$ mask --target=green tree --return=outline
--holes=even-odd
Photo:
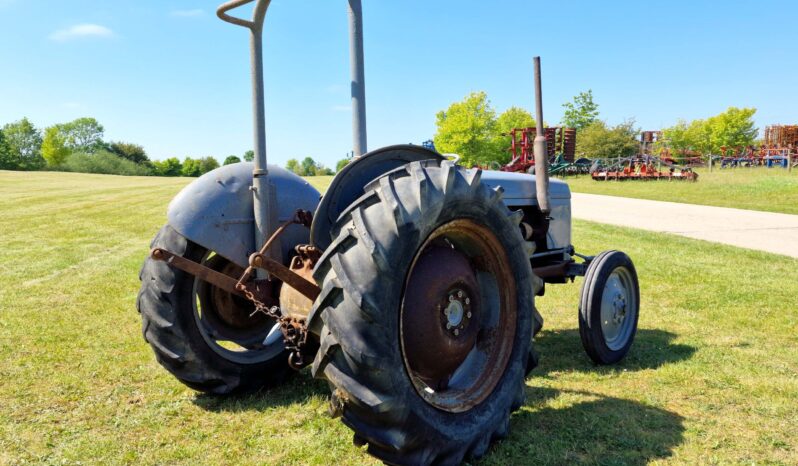
[[[721,153],[721,147],[734,148],[747,146],[755,143],[758,131],[752,118],[757,109],[730,107],[724,112],[704,120],[698,119],[688,123],[680,119],[674,126],[663,129],[663,138],[675,156],[688,151],[694,151],[704,155]]]
[[[202,175],[207,173],[220,167],[219,162],[213,157],[210,156],[199,159],[200,173]]]
[[[689,150],[692,150],[692,143],[688,132],[689,128],[689,124],[684,120],[679,119],[674,126],[662,130],[662,142],[657,144],[662,148],[666,146],[675,154],[682,153]]]
[[[224,160],[223,165],[229,165],[242,162],[240,158],[234,155],[230,155]]]
[[[334,174],[333,170],[329,168],[322,165],[317,165],[314,169],[313,176],[329,176],[334,175]]]
[[[524,128],[535,127],[536,122],[533,116],[525,109],[513,106],[506,110],[506,111],[499,115],[496,126],[498,133],[509,133],[512,129],[519,128]]]
[[[24,170],[33,170],[42,168],[46,163],[41,154],[42,138],[41,132],[26,118],[20,119],[22,120],[7,124],[1,129],[5,136],[9,156],[14,159],[17,167]]]
[[[437,129],[434,139],[435,146],[440,153],[455,153],[461,157],[460,163],[466,166],[472,166],[476,164],[484,164],[502,157],[501,149],[496,147],[496,135],[497,131],[496,112],[492,107],[485,92],[475,92],[468,95],[464,100],[452,104],[444,111],[437,112],[436,123]]]
[[[65,137],[58,126],[52,126],[45,129],[41,150],[42,157],[46,160],[48,166],[55,167],[61,165],[67,158],[71,152],[67,145]]]
[[[759,131],[754,122],[753,117],[756,112],[756,108],[742,108],[730,107],[725,111],[709,119],[711,137],[712,151],[714,154],[720,153],[720,148],[725,146],[729,148],[738,147],[743,147],[754,143]]]
[[[159,176],[165,176],[174,177],[181,176],[182,172],[182,165],[178,159],[173,157],[161,161],[157,161],[153,162],[155,170],[155,174]]]
[[[302,176],[315,176],[316,171],[318,166],[314,159],[310,157],[305,157],[300,165],[301,173],[298,173]]]
[[[286,163],[286,169],[290,171],[299,175],[301,175],[301,168],[299,163],[298,160],[294,159],[289,159]]]
[[[92,153],[99,149],[103,146],[104,127],[93,118],[87,117],[79,118],[71,122],[62,124],[56,126],[62,134],[67,148],[72,152],[79,152]]]
[[[347,158],[348,159],[342,159],[337,162],[336,167],[336,172],[339,172],[350,163],[351,160]]]
[[[615,126],[609,126],[599,119],[581,130],[577,139],[577,152],[580,157],[599,158],[629,157],[635,155],[639,152],[639,143],[636,138],[639,131],[632,119]]]
[[[129,176],[145,176],[152,175],[153,171],[149,165],[139,164],[102,149],[92,154],[80,153],[70,154],[66,161],[58,168],[61,170],[84,173],[111,174]]]
[[[702,154],[708,153],[712,153],[713,144],[712,125],[710,120],[695,120],[689,124],[686,135],[692,149]]]
[[[138,164],[149,165],[150,160],[146,153],[145,149],[141,146],[133,143],[117,142],[111,142],[108,146],[108,150],[112,153],[120,157],[131,161]]]
[[[573,102],[568,102],[562,105],[565,109],[561,124],[564,126],[581,130],[585,128],[598,120],[599,111],[598,106],[593,100],[592,89],[586,92],[582,92],[573,98]]]
[[[201,165],[199,160],[186,157],[182,164],[181,175],[187,177],[197,177],[201,175]]]
[[[5,170],[12,170],[18,168],[18,161],[16,157],[12,157],[8,144],[3,131],[0,129],[0,169]]]
[[[253,162],[254,160],[255,155],[253,150],[247,150],[243,155],[243,160],[247,162]]]

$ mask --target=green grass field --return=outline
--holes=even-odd
[[[374,460],[351,444],[351,431],[327,415],[328,388],[303,371],[277,390],[228,399],[199,395],[177,382],[157,364],[142,336],[134,301],[139,287],[138,272],[151,239],[165,221],[166,204],[190,179],[134,178],[72,174],[0,172],[0,397],[0,464],[34,463],[67,464],[375,464]],[[528,401],[512,418],[510,438],[495,445],[481,464],[798,464],[798,307],[798,260],[682,238],[575,221],[574,241],[583,252],[621,247],[635,260],[641,278],[642,304],[639,334],[627,360],[615,367],[595,368],[584,354],[578,337],[576,312],[579,283],[549,287],[538,306],[547,321],[538,342],[542,365],[527,379]]]
[[[786,169],[774,168],[739,168],[735,169],[714,169],[711,173],[706,169],[698,169],[699,177],[697,183],[660,181],[644,182],[637,181],[631,182],[595,181],[589,176],[568,177],[566,180],[574,192],[599,194],[686,203],[785,213],[798,215],[798,168],[789,173]]]

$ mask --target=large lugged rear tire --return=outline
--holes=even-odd
[[[214,347],[215,342],[201,326],[209,324],[202,319],[210,319],[212,313],[207,309],[200,318],[197,314],[198,302],[208,295],[216,297],[209,302],[228,307],[245,306],[237,297],[233,300],[228,296],[214,294],[215,289],[206,283],[161,261],[147,258],[139,274],[142,284],[136,304],[142,318],[143,337],[151,346],[159,363],[184,384],[198,391],[215,394],[227,394],[235,392],[245,392],[280,383],[288,372],[287,355],[281,338],[270,338],[267,348],[265,338],[255,331],[253,335],[248,327],[250,323],[267,333],[274,324],[261,315],[254,316],[255,321],[241,321],[247,314],[248,309],[238,310],[237,321],[230,323],[221,322],[219,315],[212,322],[217,330],[213,333],[228,333],[227,340],[242,335],[250,340],[263,342],[262,352],[247,355],[245,350],[238,354],[221,346]],[[210,256],[209,251],[185,238],[168,225],[161,229],[150,246],[165,249],[194,261],[201,262]],[[211,256],[206,265],[230,263],[218,256]],[[224,317],[231,321],[229,312]],[[218,336],[222,341],[226,336]]]
[[[328,380],[333,390],[332,407],[355,433],[355,443],[368,443],[368,452],[391,464],[458,464],[466,457],[481,457],[494,439],[508,435],[510,412],[522,406],[525,394],[524,381],[531,345],[535,295],[542,283],[532,273],[518,225],[521,217],[504,206],[500,188],[494,191],[480,182],[481,170],[466,170],[448,161],[413,162],[366,185],[365,194],[344,211],[333,229],[334,240],[321,259],[313,275],[323,289],[311,313],[309,327],[320,337],[321,347],[312,366],[314,376]],[[436,298],[434,290],[446,290],[441,301]],[[467,339],[465,350],[450,350]],[[429,342],[430,347],[419,350],[419,343]],[[451,374],[441,379],[434,374]]]

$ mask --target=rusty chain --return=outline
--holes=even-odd
[[[255,267],[250,265],[236,284],[236,288],[243,293],[245,297],[255,305],[255,311],[249,316],[251,317],[260,312],[273,319],[279,324],[283,335],[286,348],[289,352],[289,365],[293,368],[298,370],[307,365],[306,356],[313,353],[309,342],[305,319],[299,319],[283,316],[279,306],[268,306],[257,298],[255,294],[245,282],[249,280]],[[282,233],[286,227],[292,224],[298,224],[309,227],[312,222],[312,213],[298,209],[293,218],[282,225],[264,245],[260,253],[264,255],[271,245],[274,239]]]

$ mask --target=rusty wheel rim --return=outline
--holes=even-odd
[[[464,412],[484,401],[493,391],[503,376],[513,348],[517,310],[516,287],[508,255],[494,233],[471,219],[458,219],[445,224],[435,230],[418,250],[407,275],[400,314],[400,341],[405,368],[417,392],[426,402],[439,409],[451,412]]]
[[[260,313],[254,313],[254,306],[247,300],[195,278],[193,288],[193,306],[195,321],[204,340],[213,351],[228,360],[239,363],[253,364],[268,360],[280,353],[283,349],[281,332],[274,320]],[[209,252],[202,261],[203,265],[232,277],[240,276],[243,271],[239,266],[218,255]]]

